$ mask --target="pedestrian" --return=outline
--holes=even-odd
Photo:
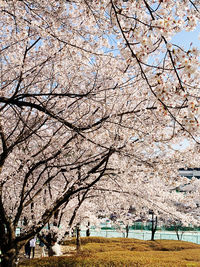
[[[25,257],[28,258],[29,258],[31,248],[30,250],[30,240],[28,240],[25,245]]]
[[[41,257],[45,257],[46,256],[45,251],[45,245],[40,239],[39,245],[41,249]]]
[[[52,246],[49,248],[48,253],[49,256],[61,256],[62,254],[60,245],[55,241],[57,240],[52,240]]]
[[[36,239],[36,236],[30,240],[30,249],[29,258],[31,258],[31,250],[32,252],[32,258],[34,258],[35,254]]]

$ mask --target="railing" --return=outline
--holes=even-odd
[[[123,232],[112,230],[102,230],[98,231],[91,229],[90,232],[90,236],[109,237],[125,237],[126,234],[124,230]],[[130,230],[128,236],[130,238],[134,238],[144,240],[150,240],[151,238],[151,231],[136,231]],[[200,244],[200,233],[198,232],[184,232],[182,236],[182,241],[192,242],[198,244]],[[173,240],[177,240],[177,236],[175,232],[167,232],[160,231],[155,233],[155,239],[162,239]],[[86,231],[84,230],[81,231],[81,236],[86,236]]]

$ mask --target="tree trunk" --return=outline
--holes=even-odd
[[[8,232],[4,224],[1,224],[0,231],[1,235],[0,236],[0,249],[1,253],[0,258],[1,259],[0,266],[3,267],[14,267],[18,265],[18,255],[20,250],[24,243],[22,242],[17,243],[15,237],[15,232],[14,228],[10,227]],[[0,221],[1,223],[1,219]]]
[[[18,255],[19,251],[14,248],[13,248],[11,249],[10,249],[6,251],[3,251],[2,249],[1,261],[0,266],[3,267],[14,267],[18,266]]]
[[[157,227],[157,215],[154,222],[154,216],[153,215],[155,214],[152,214],[152,233],[151,240],[154,241],[155,231],[156,233]]]
[[[177,234],[177,239],[180,240],[180,238],[179,233],[177,228],[175,228],[176,236]]]
[[[126,238],[128,238],[129,230],[129,225],[126,225]]]
[[[88,222],[86,233],[86,236],[89,237],[90,235],[90,222]]]
[[[86,231],[86,236],[89,237],[90,235],[90,231],[89,227]]]
[[[80,235],[80,228],[79,224],[77,224],[76,229],[76,247],[77,251],[80,251],[81,246]]]

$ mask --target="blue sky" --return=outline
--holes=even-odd
[[[198,39],[200,35],[200,25],[197,26],[196,30],[190,32],[184,31],[183,31],[177,34],[172,38],[171,42],[184,47],[186,50],[189,49],[191,42],[192,44],[192,46],[198,47],[200,50],[200,40]]]

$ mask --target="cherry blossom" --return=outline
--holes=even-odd
[[[171,190],[182,183],[186,179],[178,176],[177,168],[198,166],[199,136],[199,50],[191,45],[189,50],[173,43],[172,37],[183,30],[193,31],[199,22],[199,1],[186,0],[182,1],[166,0],[161,1],[141,0],[65,1],[43,1],[0,1],[0,51],[1,55],[0,68],[1,87],[0,96],[0,135],[1,141],[0,174],[0,223],[1,231],[0,240],[3,264],[7,266],[15,266],[15,260],[19,251],[26,241],[40,232],[47,223],[58,225],[65,216],[69,228],[76,223],[88,207],[89,216],[96,216],[92,204],[105,194],[102,207],[109,212],[119,205],[124,217],[131,204],[135,207],[137,216],[148,209],[156,206],[155,212],[161,211],[176,216],[184,216],[174,203],[175,194]],[[187,152],[176,149],[176,144],[180,144],[188,139],[189,145]],[[195,200],[188,194],[186,198],[178,197],[179,201],[187,201],[194,207]],[[15,231],[20,224],[22,232],[17,238]],[[170,198],[169,209],[165,207],[165,201]]]

